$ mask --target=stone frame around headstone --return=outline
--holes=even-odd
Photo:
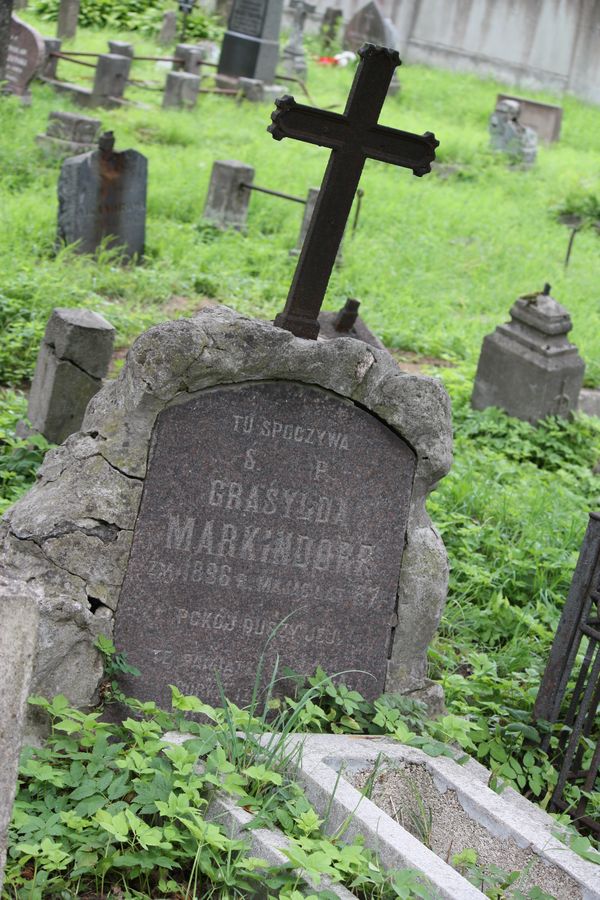
[[[93,703],[102,675],[101,659],[93,644],[101,632],[112,636],[114,618],[127,569],[146,474],[153,430],[159,413],[216,386],[281,380],[321,388],[375,416],[405,441],[417,457],[398,586],[397,625],[388,655],[385,688],[428,701],[439,711],[442,690],[428,681],[426,651],[439,622],[446,597],[448,569],[445,549],[425,510],[425,498],[450,468],[452,435],[449,399],[440,381],[431,377],[402,373],[389,355],[350,338],[328,341],[305,341],[286,331],[240,315],[224,307],[210,307],[193,317],[158,325],[136,339],[118,378],[104,387],[90,402],[81,430],[47,455],[35,486],[6,513],[0,525],[1,556],[4,579],[13,582],[16,594],[25,581],[42,596],[41,631],[33,689],[48,696],[62,691],[76,706]]]

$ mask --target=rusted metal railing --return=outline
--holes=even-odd
[[[593,791],[600,767],[600,735],[593,750],[593,735],[598,733],[597,711],[600,705],[600,513],[592,511],[568,596],[566,600],[534,707],[534,717],[554,725],[564,725],[564,734],[559,735],[559,777],[550,801],[550,809],[567,812],[577,825],[600,835],[600,822],[586,814],[587,800],[586,793]],[[543,737],[542,750],[550,750],[552,734],[548,733]],[[578,788],[579,794],[575,801],[568,799],[569,785]],[[565,705],[570,690],[570,697]]]

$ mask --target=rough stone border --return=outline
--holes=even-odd
[[[62,691],[76,706],[92,703],[102,674],[101,660],[93,645],[98,633],[111,634],[114,615],[126,569],[145,476],[151,435],[157,416],[165,408],[212,386],[264,380],[290,380],[319,386],[355,402],[381,419],[414,448],[417,460],[398,594],[398,627],[388,666],[386,688],[440,703],[441,691],[426,680],[426,650],[440,620],[447,589],[447,559],[445,549],[425,510],[425,497],[448,471],[451,463],[451,426],[449,397],[440,382],[433,378],[401,372],[388,354],[350,338],[327,341],[308,341],[224,307],[210,307],[192,319],[181,319],[153,327],[134,342],[121,374],[91,399],[81,430],[46,457],[37,484],[6,513],[0,525],[0,599],[26,583],[39,595],[41,609],[40,636],[33,686],[35,691],[51,696]]]

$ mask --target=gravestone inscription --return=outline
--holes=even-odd
[[[68,244],[77,244],[77,253],[94,253],[102,243],[108,248],[121,248],[125,257],[141,256],[144,250],[147,182],[147,158],[133,149],[120,152],[114,152],[114,138],[112,132],[108,132],[100,138],[98,150],[67,159],[62,166],[59,183],[58,239]]]
[[[244,77],[262,80],[271,85],[275,79],[275,70],[279,55],[279,36],[283,7],[283,0],[235,0],[223,40],[218,68],[218,76],[222,79]]]
[[[45,49],[43,40],[39,33],[30,26],[13,15],[5,67],[6,91],[25,98],[28,96],[28,86],[43,65],[45,54]]]
[[[267,666],[277,652],[282,664],[310,675],[319,664],[331,673],[349,669],[368,674],[349,674],[346,679],[366,696],[378,696],[383,689],[416,455],[398,435],[360,408],[318,388],[282,382],[212,389],[197,399],[165,410],[159,417],[129,565],[116,619],[115,640],[144,675],[141,687],[125,681],[125,690],[168,705],[170,682],[213,703],[219,696],[213,673],[220,675],[226,694],[238,704],[251,700],[252,678],[269,635],[280,626],[268,649]]]

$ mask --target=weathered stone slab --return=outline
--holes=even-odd
[[[94,253],[104,241],[107,248],[121,248],[126,259],[144,252],[147,182],[147,158],[133,149],[120,152],[114,152],[114,139],[110,132],[100,140],[101,149],[65,160],[61,169],[58,187],[59,206],[57,236],[68,245],[77,244],[76,250],[80,253]]]
[[[254,168],[241,162],[233,160],[217,160],[213,164],[209,186],[203,212],[203,218],[213,223],[223,230],[231,226],[237,230],[244,230],[246,225],[251,192],[243,186],[252,184],[254,177]]]
[[[0,692],[0,893],[2,889],[7,843],[7,835],[16,788],[19,757],[23,735],[26,702],[29,691],[38,631],[38,609],[34,600],[26,594],[17,596],[5,591],[0,582],[0,682],[2,686]]]
[[[183,690],[217,703],[219,696],[213,673],[219,673],[227,695],[240,705],[250,702],[254,674],[269,636],[280,626],[269,646],[267,668],[278,653],[282,664],[310,675],[319,664],[331,673],[350,670],[347,680],[367,697],[379,696],[385,684],[387,653],[395,623],[396,593],[415,464],[414,452],[397,435],[368,413],[320,389],[280,382],[215,389],[195,400],[160,413],[129,565],[116,619],[115,640],[144,675],[142,685],[126,681],[126,691],[169,705],[169,678]]]
[[[168,72],[162,103],[163,108],[184,108],[191,109],[196,105],[200,86],[200,77],[183,71]]]
[[[93,151],[97,143],[101,126],[100,120],[72,113],[60,111],[50,112],[45,134],[36,136],[36,143],[45,150],[56,155],[73,155]]]
[[[146,600],[160,614],[155,598],[174,588],[178,577],[183,586],[178,642],[188,643],[202,612],[216,648],[223,647],[238,592],[254,604],[239,611],[262,644],[270,621],[295,610],[279,636],[283,646],[311,664],[334,646],[334,664],[355,659],[363,639],[380,685],[418,697],[428,693],[426,650],[441,615],[447,587],[447,562],[444,548],[425,511],[425,496],[449,469],[451,436],[449,399],[436,379],[402,373],[386,353],[349,338],[332,341],[304,341],[281,329],[237,315],[224,307],[210,307],[193,317],[159,325],[137,339],[117,380],[108,384],[90,401],[80,433],[46,456],[37,484],[6,513],[0,526],[0,570],[16,592],[25,582],[43,596],[42,633],[33,689],[46,693],[64,692],[75,703],[91,702],[101,674],[101,663],[93,644],[99,631],[112,635],[114,612],[126,622],[128,605],[145,576],[155,588]],[[310,556],[310,579],[299,566],[301,588],[279,595],[274,584],[288,545],[278,532],[310,536],[316,543],[300,542]],[[324,472],[320,465],[345,454],[363,428],[367,439],[401,454],[389,473],[368,468],[363,447],[348,476],[348,461]],[[333,410],[321,443],[308,418],[290,430],[293,419],[269,409],[289,394],[289,408],[310,417],[312,407],[302,399],[317,396],[316,409]],[[185,578],[187,541],[211,541],[207,521],[213,521],[211,562],[233,566],[230,572],[190,564]],[[174,439],[170,424],[182,424],[181,443],[191,448],[173,483],[160,477],[171,464],[167,447]],[[290,466],[284,472],[278,454],[287,459],[302,446],[298,469],[308,486],[298,486],[298,497],[251,492],[251,476],[268,491],[296,490]],[[145,575],[140,565],[154,538],[154,516],[160,516],[161,495],[164,500],[161,555]],[[197,487],[210,493],[199,500],[216,515],[211,519],[188,505],[173,509],[180,481],[188,485],[185,505]],[[306,603],[322,608],[323,623],[313,616],[311,640],[291,641],[292,629],[302,622]],[[242,397],[270,398],[263,416],[270,424],[246,421],[247,410],[236,405]],[[255,595],[248,585],[209,583],[242,574],[233,568],[247,562],[247,577],[271,577]],[[287,527],[286,502],[292,517],[294,501],[309,515],[311,498],[317,497],[307,531]],[[347,498],[359,497],[346,522],[361,524],[355,536],[342,521],[331,529],[335,506]],[[193,665],[195,684],[212,696],[211,674],[200,660]],[[233,482],[239,475],[241,509],[234,508],[237,488],[228,485],[210,501],[213,480]],[[218,661],[226,681],[237,675],[239,663],[231,655]],[[158,647],[148,641],[138,647],[162,650],[155,662],[162,667],[172,646],[162,639]],[[349,553],[339,540],[334,554],[324,541],[336,539],[338,528],[356,548]],[[342,632],[361,610],[356,632],[344,647]],[[309,488],[305,470],[322,476],[322,493]],[[193,411],[206,411],[206,441]],[[250,533],[222,530],[228,525],[242,525],[246,516]],[[140,508],[142,489],[148,476],[148,504]],[[219,410],[224,437],[215,432],[215,410]],[[273,529],[273,502],[284,524]],[[134,532],[137,542],[130,570],[127,564]],[[189,658],[171,664],[169,682],[178,665],[190,666]],[[168,567],[177,553],[182,559],[180,570]],[[253,541],[255,559],[240,560],[235,554],[250,554]],[[367,475],[373,490],[360,499]],[[373,561],[383,559],[370,585]],[[330,628],[337,628],[336,642],[329,646]],[[399,501],[390,511],[387,493]],[[157,625],[147,617],[152,639]],[[333,605],[338,604],[338,620],[332,621]],[[409,474],[412,457],[415,467],[412,485]],[[345,428],[343,416],[358,424]],[[386,556],[372,541],[382,540]],[[379,655],[373,649],[383,633]],[[318,587],[304,591],[305,580]],[[317,593],[322,572],[324,592]],[[360,596],[353,582],[365,587]],[[170,513],[181,517],[171,525]]]
[[[103,317],[89,310],[56,308],[50,317],[40,349],[28,402],[28,417],[34,429],[53,442],[60,443],[80,428],[89,400],[99,390],[107,373],[112,353],[115,329]]]
[[[538,140],[547,143],[553,143],[560,139],[563,114],[563,109],[559,106],[540,102],[518,96],[499,93],[497,97],[497,103],[503,100],[518,102],[520,109],[519,121],[522,125],[533,129],[536,133]]]
[[[43,65],[45,56],[45,49],[43,40],[40,34],[29,25],[13,15],[5,67],[6,91],[22,97],[28,97],[28,86]]]
[[[236,78],[241,76],[261,80],[268,84],[273,84],[279,55],[279,36],[283,7],[283,0],[234,0],[227,30],[224,35],[218,69],[218,75]]]

